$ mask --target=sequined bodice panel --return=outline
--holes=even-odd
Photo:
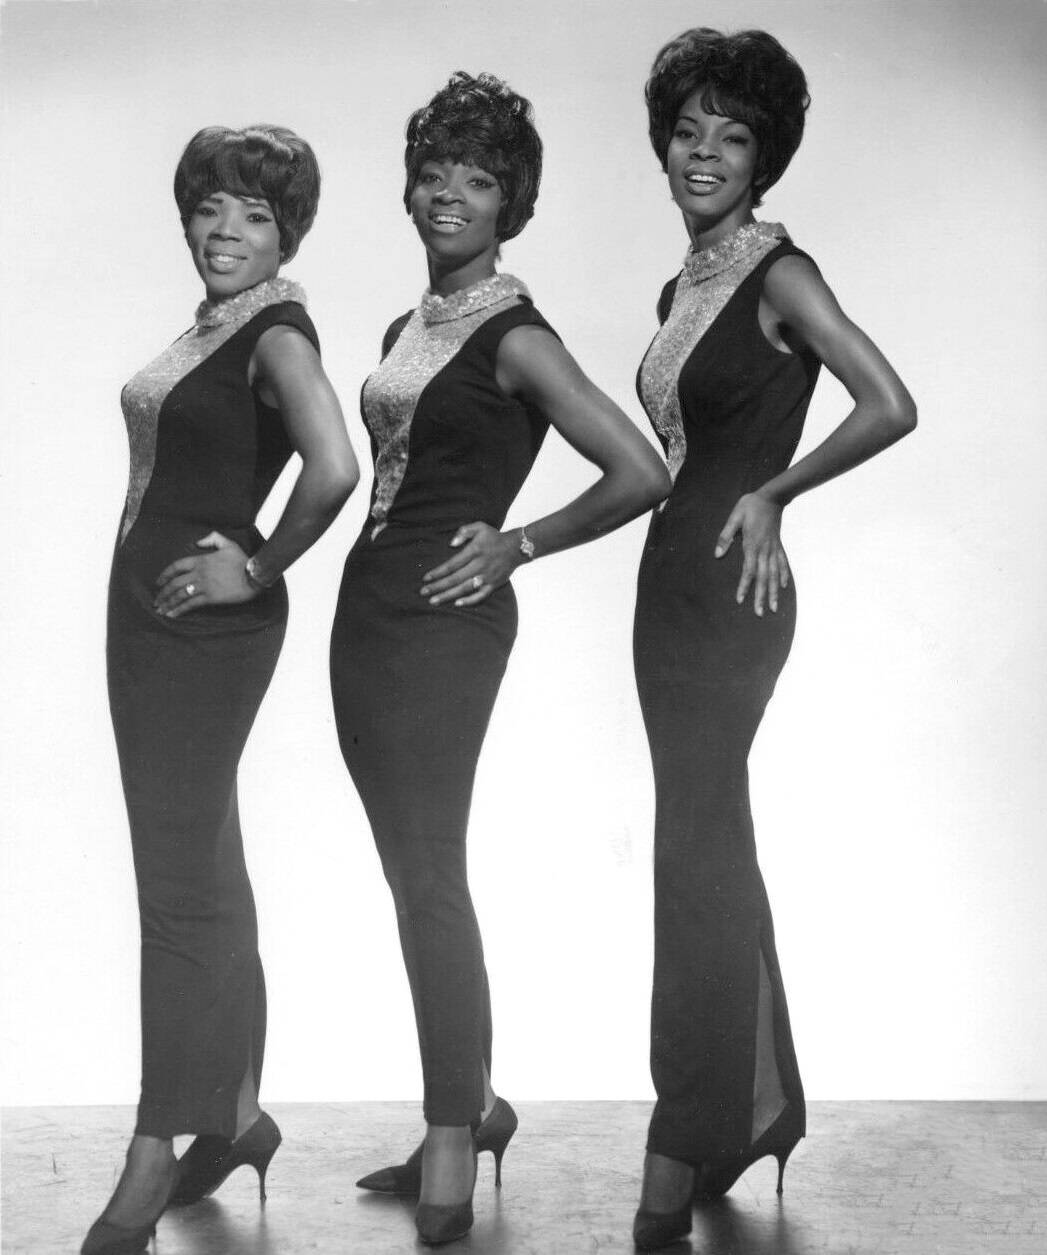
[[[797,444],[820,364],[813,354],[781,352],[769,343],[759,324],[759,304],[765,272],[782,256],[800,254],[779,224],[754,223],[742,228],[712,251],[689,255],[681,274],[665,288],[658,309],[663,322],[643,361],[638,376],[638,393],[666,452],[675,487],[669,504],[691,491],[716,500],[714,510],[722,509],[722,500],[751,490],[788,467]]]
[[[152,606],[156,578],[173,561],[197,552],[196,542],[215,529],[251,554],[263,543],[254,519],[293,450],[279,412],[262,402],[247,380],[251,357],[260,336],[272,325],[291,325],[318,347],[315,330],[302,305],[303,294],[296,285],[275,278],[219,304],[200,306],[195,326],[130,381],[121,394],[131,449],[130,483],[110,580],[111,605],[121,604],[142,627],[193,635],[257,629],[279,619],[286,597],[281,583],[250,603],[206,607],[175,620],[159,619]]]
[[[371,438],[375,470],[369,525],[372,536],[388,525],[452,528],[478,519],[499,527],[531,466],[547,430],[546,420],[534,410],[504,393],[496,381],[496,361],[499,341],[512,328],[523,325],[548,326],[534,308],[524,285],[510,275],[497,275],[443,299],[427,292],[416,310],[393,324],[386,336],[383,360],[365,383],[362,393],[362,413]]]
[[[129,381],[120,395],[130,443],[129,489],[119,537],[124,544],[136,525],[173,518],[217,528],[250,525],[292,450],[278,413],[261,402],[249,385],[246,369],[260,333],[276,323],[291,323],[316,343],[316,334],[303,308],[304,294],[296,284],[274,278],[222,302],[201,304],[194,326]]]

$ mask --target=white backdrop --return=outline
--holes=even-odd
[[[271,121],[293,126],[316,146],[326,179],[317,225],[287,273],[304,284],[358,452],[367,456],[355,398],[389,320],[414,304],[425,282],[424,258],[400,205],[402,123],[455,68],[495,71],[533,100],[548,157],[536,219],[504,255],[584,366],[647,429],[632,388],[661,285],[677,269],[687,241],[646,138],[641,85],[656,48],[687,25],[767,26],[805,65],[814,99],[802,152],[761,213],[784,222],[908,382],[922,410],[918,434],[878,460],[789,507],[785,533],[800,587],[799,635],[752,756],[754,811],[802,1065],[811,1097],[1027,1098],[1047,1096],[1044,601],[1044,122],[1045,7],[1038,1],[596,0],[147,3],[91,3],[7,3],[2,12],[3,563],[4,681],[3,1101],[10,1103],[133,1102],[138,1082],[137,921],[124,812],[106,706],[103,664],[105,581],[128,465],[118,394],[123,381],[189,322],[199,294],[168,189],[181,146],[202,124]],[[629,659],[633,588],[644,523],[606,540],[520,571],[521,633],[481,762],[472,821],[471,871],[494,990],[497,1086],[511,1098],[646,1096],[652,787]],[[326,676],[327,636],[342,559],[366,513],[367,478],[333,530],[291,573],[292,620],[282,660],[241,767],[242,813],[270,988],[270,1036],[264,1096],[272,1100],[401,1098],[420,1092],[413,1023],[386,886],[335,741]],[[509,521],[519,523],[557,506],[590,479],[588,467],[552,438]],[[812,406],[805,448],[843,417],[846,395],[825,379]]]

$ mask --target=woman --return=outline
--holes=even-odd
[[[747,782],[747,754],[793,638],[796,598],[779,532],[783,508],[797,496],[883,450],[915,427],[915,406],[894,371],[869,339],[843,313],[811,260],[792,244],[781,225],[754,221],[753,210],[784,171],[800,142],[808,99],[803,71],[774,38],[758,30],[726,35],[704,28],[686,31],[658,53],[646,88],[651,138],[691,242],[682,272],[664,288],[659,305],[660,328],[638,372],[639,395],[667,452],[674,485],[665,507],[653,517],[639,573],[634,642],[637,681],[656,776],[655,949],[651,1059],[657,1102],[650,1125],[642,1198],[633,1233],[641,1249],[655,1249],[689,1233],[692,1202],[721,1196],[748,1165],[767,1153],[778,1157],[779,1174],[805,1127],[804,1097],[793,1049],[770,912],[755,855]],[[840,379],[855,401],[853,410],[819,447],[790,467],[821,363]]]
[[[319,194],[319,171],[310,146],[285,127],[258,126],[239,131],[210,126],[193,137],[179,162],[173,189],[192,259],[206,290],[193,327],[130,381],[121,395],[131,446],[130,484],[111,573],[107,651],[110,700],[129,818],[141,916],[142,1088],[136,1128],[117,1190],[82,1246],[84,1255],[126,1255],[143,1250],[165,1206],[203,1198],[243,1162],[257,1168],[263,1199],[265,1171],[281,1136],[257,1104],[265,1037],[265,997],[252,894],[245,867],[237,809],[236,766],[279,655],[288,610],[282,574],[328,527],[356,483],[358,471],[335,394],[320,365],[316,333],[297,285],[276,276],[313,223]],[[255,516],[293,451],[303,463],[283,514],[268,541],[254,527]],[[179,1166],[173,1156],[172,1137],[199,1134]]]
[[[476,1147],[501,1155],[516,1119],[490,1088],[490,1010],[481,941],[466,879],[465,834],[476,762],[516,631],[517,613],[509,578],[518,566],[605,533],[648,508],[669,490],[665,470],[653,450],[623,414],[587,379],[536,310],[522,282],[494,269],[501,244],[519,234],[532,214],[540,177],[541,147],[528,102],[495,78],[457,73],[407,125],[405,205],[428,255],[429,288],[417,309],[393,322],[384,340],[382,362],[364,385],[362,404],[375,455],[375,480],[369,519],[346,564],[332,637],[332,684],[341,749],[369,817],[395,905],[421,1045],[427,1134],[411,1161],[362,1184],[419,1193],[417,1230],[429,1244],[452,1240],[471,1228]],[[526,527],[501,531],[505,515],[529,471],[550,423],[600,469],[601,477],[575,501]]]

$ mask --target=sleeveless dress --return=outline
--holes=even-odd
[[[713,249],[688,256],[681,274],[664,288],[659,304],[661,326],[638,372],[639,395],[665,449],[674,483],[670,497],[652,518],[639,572],[634,632],[635,670],[655,776],[655,964],[652,1006],[651,1068],[657,1096],[647,1149],[693,1164],[722,1162],[744,1153],[753,1142],[754,1088],[774,1073],[802,1128],[803,1096],[774,939],[772,918],[756,857],[748,790],[747,757],[759,723],[790,649],[795,623],[795,583],[780,594],[777,613],[754,614],[751,597],[740,607],[734,599],[743,560],[739,539],[721,560],[714,557],[715,540],[739,498],[785,470],[795,452],[820,366],[814,354],[781,352],[766,341],[757,314],[765,274],[781,257],[800,254],[777,223],[745,225]]]
[[[476,606],[432,605],[420,593],[423,574],[455,555],[448,543],[459,526],[479,520],[499,529],[543,442],[548,422],[536,410],[502,392],[495,375],[498,347],[505,333],[519,326],[549,327],[535,310],[523,284],[508,275],[495,275],[443,299],[427,292],[417,309],[393,323],[384,340],[382,362],[363,386],[362,407],[376,467],[370,515],[346,562],[331,640],[331,680],[337,728],[343,756],[366,810],[393,898],[416,1018],[424,1077],[426,1121],[442,1126],[478,1122],[483,1103],[482,1070],[491,1053],[490,1007],[482,946],[466,876],[465,836],[476,764],[517,628],[516,596],[507,582]]]
[[[174,620],[160,616],[152,607],[156,579],[169,562],[198,552],[194,542],[216,529],[251,554],[262,544],[255,517],[293,450],[278,412],[261,401],[247,381],[248,363],[261,333],[278,323],[293,326],[318,345],[300,287],[274,278],[221,302],[200,305],[195,326],[128,382],[121,396],[131,449],[130,483],[112,566],[108,603],[107,664],[110,704],[129,819],[141,922],[142,1086],[136,1133],[165,1138],[184,1133],[234,1136],[238,1088],[249,1064],[260,1077],[265,1040],[265,997],[252,892],[245,867],[237,806],[237,764],[279,656],[288,611],[283,581],[244,604],[202,607]]]

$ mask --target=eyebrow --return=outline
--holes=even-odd
[[[711,115],[716,117],[725,125],[734,125],[745,126],[749,130],[748,124],[742,120],[725,115],[718,115]],[[694,125],[700,125],[699,120],[692,116],[680,113],[677,119],[677,123],[684,121],[690,122]]]
[[[230,193],[219,190],[204,197],[203,201],[217,201],[221,195],[226,195],[231,196],[235,199],[240,200],[243,204],[257,206],[264,209],[269,212],[273,212],[267,200],[248,196],[239,196],[234,193]]]

